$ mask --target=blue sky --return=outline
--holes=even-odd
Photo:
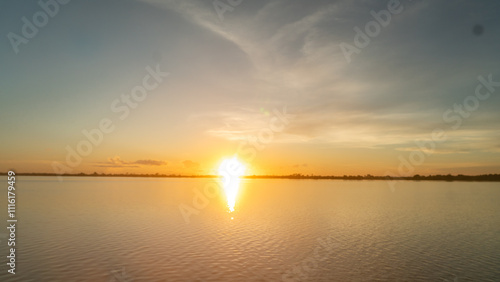
[[[400,160],[416,150],[415,140],[428,139],[435,128],[445,129],[448,137],[416,167],[414,173],[496,173],[500,167],[499,119],[500,87],[471,112],[458,129],[450,128],[454,123],[443,120],[443,114],[475,93],[479,76],[492,75],[493,81],[500,81],[499,63],[500,5],[497,1],[399,1],[400,13],[391,15],[391,19],[359,54],[353,54],[349,63],[340,47],[342,43],[354,45],[355,27],[364,30],[367,23],[374,20],[371,12],[386,10],[390,1],[244,1],[219,15],[212,1],[73,1],[66,4],[58,3],[59,11],[25,44],[19,45],[17,55],[8,36],[11,32],[22,36],[23,17],[31,21],[36,13],[43,10],[36,1],[2,1],[0,5],[0,47],[1,79],[0,130],[5,137],[0,148],[0,170],[52,172],[53,161],[64,163],[67,146],[74,146],[83,138],[81,130],[95,128],[104,117],[114,119],[116,127],[73,171],[189,173],[210,173],[222,156],[234,155],[241,140],[256,135],[266,127],[273,110],[286,108],[294,117],[283,131],[275,134],[273,141],[260,150],[251,165],[254,173],[379,174],[397,170]],[[124,120],[118,120],[110,107],[113,101],[140,83],[146,74],[145,67],[158,65],[170,75]],[[481,35],[473,32],[475,25],[483,28]]]

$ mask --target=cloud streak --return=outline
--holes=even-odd
[[[126,161],[122,160],[119,156],[114,156],[116,157],[108,158],[107,162],[100,162],[93,166],[101,167],[118,168],[137,168],[143,166],[165,166],[168,164],[166,161],[154,160],[147,159],[143,160],[138,160],[130,162],[131,161]]]

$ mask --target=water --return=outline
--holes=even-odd
[[[3,258],[0,276],[0,281],[284,281],[385,281],[500,281],[500,187],[498,183],[448,182],[400,182],[393,192],[385,181],[299,180],[242,180],[233,212],[229,212],[224,194],[218,194],[204,202],[198,199],[198,213],[190,216],[188,224],[180,211],[179,205],[193,206],[194,189],[202,191],[206,184],[216,180],[206,179],[115,178],[68,177],[61,183],[51,177],[19,177],[17,181],[18,202],[17,255],[16,276],[8,274],[6,265],[7,245],[2,237],[0,249]],[[0,195],[1,207],[5,208],[6,192]],[[6,212],[1,211],[1,222],[6,226]]]

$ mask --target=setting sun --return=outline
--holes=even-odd
[[[220,176],[225,177],[239,177],[243,176],[246,169],[245,165],[238,160],[236,156],[232,158],[227,158],[222,161],[219,167],[218,172]]]

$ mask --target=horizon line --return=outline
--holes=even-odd
[[[240,177],[244,179],[317,179],[315,180],[328,179],[357,180],[427,180],[450,181],[489,181],[500,182],[500,174],[488,174],[472,175],[456,174],[458,175],[446,174],[424,175],[416,174],[412,176],[375,176],[370,174],[362,175],[318,175],[310,174],[292,173],[294,174],[278,175],[247,175]],[[41,173],[29,173],[23,172],[17,173],[14,171],[15,175],[22,176],[34,176],[85,177],[146,177],[169,178],[219,178],[222,176],[209,174],[207,175],[194,175],[172,174],[161,174],[157,173],[151,174],[142,174],[120,173],[109,174],[93,172],[95,173],[83,173],[83,172],[71,174]],[[8,175],[8,172],[0,172],[0,175]]]

